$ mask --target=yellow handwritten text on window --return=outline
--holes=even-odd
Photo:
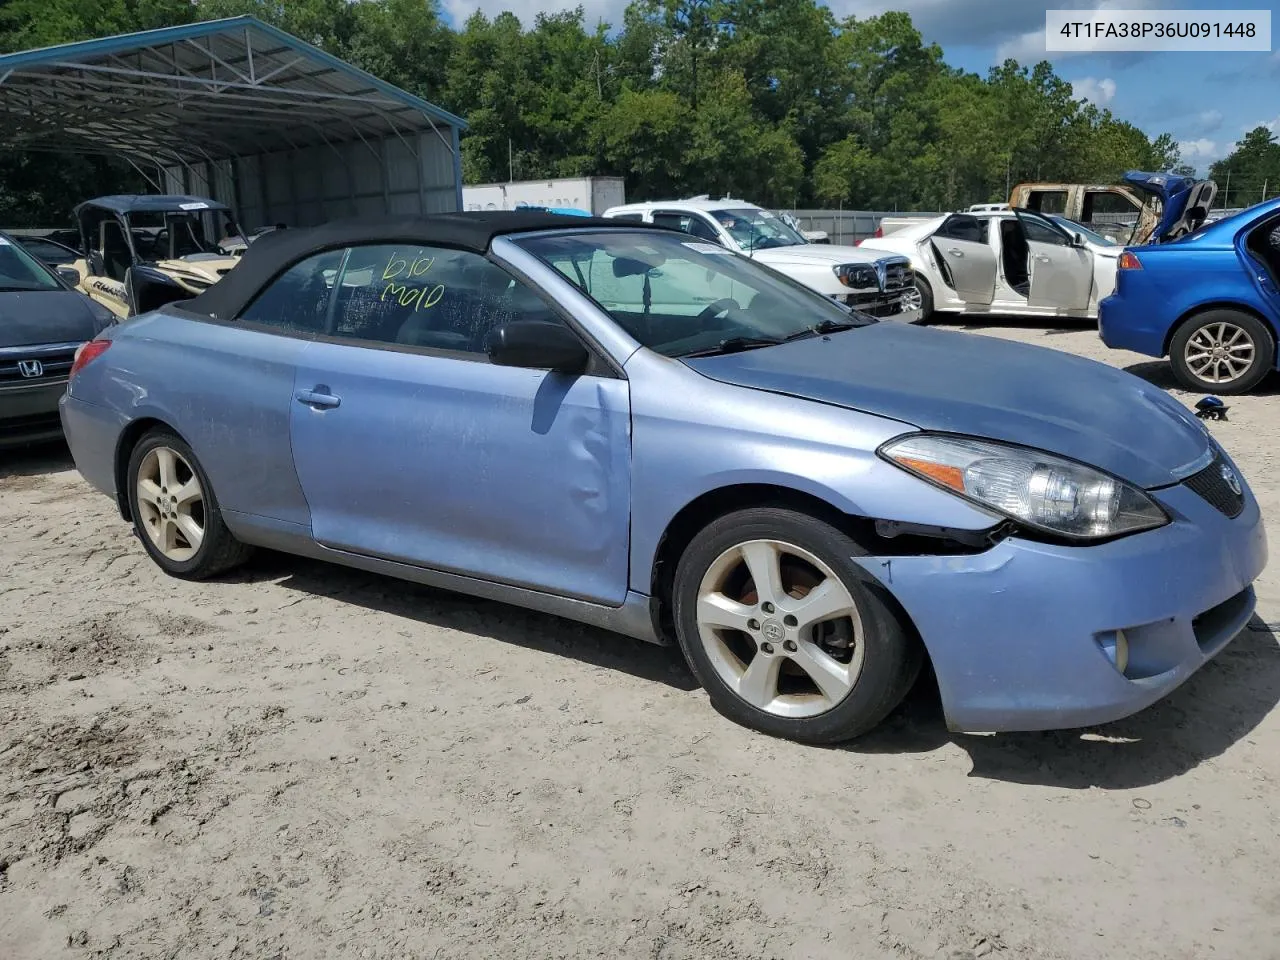
[[[426,274],[434,263],[435,257],[419,257],[411,261],[400,257],[393,251],[382,273],[382,280],[388,281],[379,299],[384,302],[389,294],[403,306],[413,305],[414,310],[428,309],[436,305],[444,295],[446,285],[440,284],[433,287],[423,286],[412,286],[407,283],[399,284],[391,281],[399,279],[411,280],[416,279]]]
[[[415,278],[425,275],[431,268],[434,263],[435,257],[419,257],[410,262],[407,258],[399,258],[394,250],[383,272],[382,279],[388,281],[404,276],[408,278]]]
[[[415,311],[419,309],[428,309],[435,306],[443,296],[445,291],[445,284],[440,284],[432,288],[424,287],[412,287],[388,282],[380,297],[380,301],[385,301],[389,294],[403,306],[413,305]]]

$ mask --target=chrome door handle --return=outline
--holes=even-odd
[[[1050,257],[1046,255],[1036,255],[1034,258],[1037,262],[1048,263],[1052,262]]]
[[[339,407],[341,402],[340,397],[328,393],[326,387],[319,386],[311,390],[300,390],[295,393],[295,399],[299,402],[317,409],[330,409]]]
[[[963,251],[957,248],[949,248],[948,253],[952,256],[962,258],[964,255]]]

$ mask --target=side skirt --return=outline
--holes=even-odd
[[[448,572],[327,548],[315,542],[309,529],[300,525],[224,510],[224,518],[231,532],[243,542],[285,553],[333,563],[378,574],[538,611],[598,627],[651,643],[667,645],[655,629],[649,596],[629,591],[620,607],[612,607]]]

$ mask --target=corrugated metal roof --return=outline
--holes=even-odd
[[[421,132],[434,130],[452,151],[453,129],[466,129],[462,119],[249,15],[80,42],[0,56],[0,125],[8,148],[62,148],[82,152],[117,153],[152,162],[216,160],[321,144],[400,137],[408,143]]]

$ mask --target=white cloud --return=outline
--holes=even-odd
[[[1031,64],[1050,57],[1046,51],[1044,28],[1027,32],[1013,39],[1000,43],[992,62],[999,63],[1011,59],[1023,64]]]
[[[1218,148],[1215,141],[1204,138],[1179,142],[1178,147],[1184,159],[1190,161],[1196,159],[1216,156]]]
[[[1206,171],[1211,164],[1225,155],[1228,145],[1204,138],[1182,141],[1177,144],[1183,162],[1189,164],[1200,171]]]
[[[1153,8],[1165,0],[1103,0],[1087,5],[1079,3],[1025,4],[1024,10],[1035,10],[1040,13],[1038,26],[1003,42],[997,47],[994,63],[1000,63],[1007,59],[1014,59],[1025,66],[1043,60],[1055,60],[1092,52],[1088,50],[1056,51],[1051,53],[1046,50],[1046,29],[1043,11],[1047,9],[1080,9],[1080,20],[1091,20],[1096,13],[1112,10],[1131,10]],[[951,5],[958,8],[967,6],[957,2]]]
[[[1116,82],[1110,78],[1097,79],[1093,77],[1087,77],[1071,82],[1076,99],[1088,101],[1099,107],[1105,107],[1114,99],[1117,88]]]

